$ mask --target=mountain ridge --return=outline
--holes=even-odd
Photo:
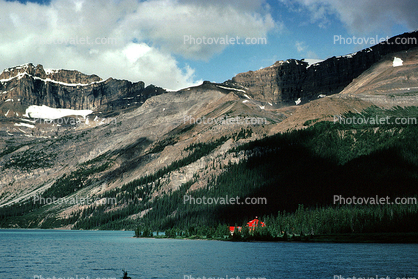
[[[29,75],[43,79],[49,78],[50,80],[68,84],[81,84],[85,85],[90,84],[96,82],[102,81],[102,79],[96,75],[87,75],[80,72],[76,70],[67,70],[63,69],[55,70],[47,69],[45,70],[42,65],[38,64],[36,67],[32,63],[28,63],[22,65],[4,69],[0,76],[0,80],[4,80],[11,79],[25,73]]]
[[[298,200],[306,202],[318,192],[318,202],[326,204],[335,182],[338,186],[338,173],[343,172],[347,178],[356,173],[357,161],[366,165],[388,159],[395,152],[379,151],[379,146],[390,147],[392,137],[411,147],[397,159],[407,166],[407,181],[414,182],[415,160],[413,143],[407,141],[415,132],[414,127],[359,127],[343,126],[333,123],[333,116],[357,113],[363,117],[370,114],[400,114],[413,115],[416,109],[398,109],[399,99],[373,93],[373,88],[381,89],[381,80],[368,77],[376,71],[384,74],[384,88],[395,90],[405,87],[415,88],[418,78],[416,72],[418,48],[387,54],[352,81],[345,89],[360,89],[358,94],[340,92],[318,98],[315,91],[300,96],[302,102],[298,105],[290,92],[299,72],[292,73],[294,80],[281,101],[271,102],[260,91],[258,95],[241,84],[232,82],[218,83],[204,82],[200,85],[169,92],[155,86],[114,79],[100,80],[93,76],[94,83],[83,86],[76,84],[67,85],[64,81],[78,82],[77,75],[53,82],[42,77],[41,65],[37,66],[38,76],[30,75],[24,71],[36,72],[34,65],[6,71],[18,75],[17,79],[3,74],[0,91],[5,93],[0,95],[0,154],[0,226],[5,227],[27,227],[88,229],[95,228],[131,229],[139,223],[163,228],[209,221],[214,218],[223,222],[238,223],[258,211],[264,214],[276,214],[277,210],[294,209]],[[221,207],[213,209],[186,206],[181,199],[183,195],[224,195],[269,196],[269,204],[263,207]],[[50,122],[23,116],[26,108],[34,105],[48,105],[52,108],[92,109],[93,113],[74,125],[65,121],[78,117],[72,115]],[[88,197],[94,200],[117,199],[117,204],[35,204],[35,196],[61,198]],[[387,186],[391,180],[386,177],[390,172],[384,171],[380,178],[361,184],[369,191],[380,182]],[[306,61],[288,60],[268,69],[284,67],[306,69]],[[357,194],[350,186],[350,180],[341,181],[341,190]],[[403,59],[403,66],[394,68],[392,63],[394,55]],[[388,108],[397,110],[383,111],[373,106],[379,102],[386,102]],[[412,190],[407,184],[397,188],[398,192]],[[396,167],[396,178],[402,177],[402,167]],[[417,96],[410,94],[409,99],[417,101]],[[372,55],[372,51],[365,50],[364,55]],[[328,185],[320,185],[324,178]],[[316,63],[307,69],[319,67]]]
[[[42,65],[33,66],[33,64],[29,63],[22,66],[18,66],[6,69],[0,74],[0,112],[7,117],[11,117],[23,115],[27,107],[34,105],[40,106],[44,105],[54,108],[60,108],[80,110],[109,111],[125,108],[129,106],[135,107],[139,106],[147,99],[151,96],[162,94],[167,91],[163,89],[152,85],[145,86],[144,82],[140,81],[135,83],[125,80],[118,80],[111,78],[103,80],[96,75],[87,75],[75,70],[44,70]]]
[[[226,84],[240,86],[247,89],[247,93],[257,100],[287,105],[294,104],[300,97],[303,104],[320,96],[326,96],[335,94],[340,92],[351,82],[362,73],[384,57],[389,54],[418,47],[418,30],[393,37],[386,41],[354,53],[338,57],[334,56],[320,62],[311,65],[303,60],[291,59],[284,61],[277,61],[271,66],[255,71],[251,71],[238,74],[230,80],[223,82]],[[397,42],[401,41],[407,39],[408,44],[398,44]]]

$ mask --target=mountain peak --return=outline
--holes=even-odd
[[[11,79],[25,74],[43,79],[49,79],[53,81],[61,82],[71,84],[89,84],[95,82],[102,81],[102,79],[96,75],[87,75],[75,70],[67,70],[59,69],[61,70],[50,69],[46,69],[39,63],[36,67],[31,63],[27,63],[25,64],[5,69],[0,75],[0,80],[6,80]]]

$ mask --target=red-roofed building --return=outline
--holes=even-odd
[[[264,222],[260,221],[256,216],[256,218],[247,223],[247,227],[248,226],[250,231],[255,229],[257,227],[264,227],[266,226]],[[241,227],[230,226],[230,233],[233,234],[236,227],[239,230],[237,231],[241,231]]]
[[[249,222],[247,224],[250,229],[251,230],[257,227],[265,227],[265,223],[258,220],[256,216],[256,219],[252,220]]]
[[[240,233],[241,229],[241,227],[230,226],[229,229],[230,229],[230,233],[232,236],[235,230],[236,227]]]

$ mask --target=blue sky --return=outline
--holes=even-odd
[[[272,65],[276,60],[297,59],[321,59],[351,53],[372,45],[368,44],[334,44],[334,36],[345,38],[384,38],[418,29],[418,18],[415,13],[418,8],[418,1],[410,0],[318,0],[232,0],[228,1],[214,0],[151,0],[147,1],[127,0],[62,0],[12,1],[0,0],[1,15],[0,20],[0,68],[4,69],[29,62],[42,65],[46,68],[76,69],[88,74],[96,74],[105,79],[109,77],[139,81],[171,89],[178,89],[197,84],[204,80],[222,82],[241,72],[258,69]],[[246,38],[265,38],[267,43],[254,45],[194,44],[183,43],[189,35],[198,41],[204,37],[216,40],[239,36],[241,42]]]

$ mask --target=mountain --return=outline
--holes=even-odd
[[[7,117],[22,115],[27,107],[31,105],[35,105],[39,106],[44,105],[54,108],[63,108],[81,110],[110,111],[131,106],[138,106],[150,97],[164,93],[165,90],[151,85],[145,88],[144,82],[138,82],[134,83],[124,80],[116,80],[111,78],[104,80],[95,75],[86,75],[74,70],[45,70],[42,65],[35,66],[30,63],[24,65],[6,69],[0,74],[0,91],[2,92],[0,102],[0,111],[3,115],[8,111]],[[4,106],[7,101],[14,105]]]
[[[303,60],[290,59],[285,61],[278,61],[270,67],[238,74],[230,80],[225,82],[225,84],[237,86],[245,89],[249,95],[258,100],[275,104],[284,105],[294,104],[299,98],[303,102],[316,99],[320,96],[326,96],[338,93],[351,83],[355,79],[374,64],[390,54],[406,50],[417,47],[418,37],[418,31],[416,31],[396,36],[382,43],[352,54],[336,57],[329,58],[324,61],[317,63],[311,65]]]
[[[243,73],[224,83],[205,82],[201,85],[171,92],[152,85],[112,79],[103,80],[99,77],[68,70],[46,70],[40,65],[28,64],[4,70],[0,77],[0,227],[14,228],[133,229],[139,224],[157,229],[238,224],[257,215],[276,215],[279,210],[295,211],[300,203],[306,206],[330,206],[334,194],[363,196],[376,195],[401,196],[418,194],[413,186],[418,182],[418,165],[416,137],[417,125],[346,125],[335,121],[343,118],[416,117],[418,96],[418,49],[414,46],[381,44],[346,57],[334,57],[310,66],[306,62],[297,60],[280,61],[269,67],[255,72]],[[206,206],[184,202],[186,197],[218,199],[225,196],[245,198],[266,197],[268,204],[212,204]],[[398,37],[416,36],[416,32]]]

